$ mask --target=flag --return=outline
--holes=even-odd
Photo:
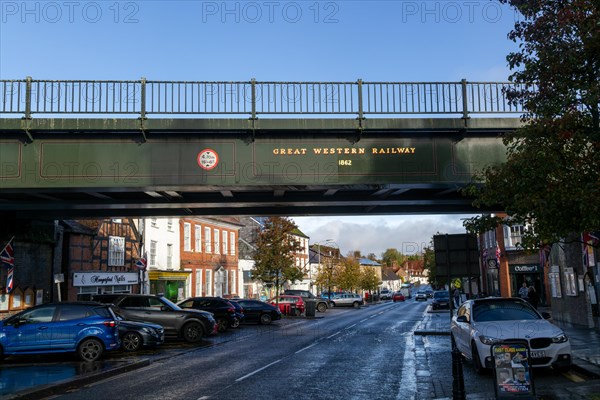
[[[9,268],[13,268],[14,266],[14,250],[11,243],[13,239],[11,237],[11,239],[8,243],[0,253],[0,261],[4,264]]]
[[[9,293],[12,291],[13,287],[14,279],[13,280],[14,271],[14,267],[11,267],[8,271],[6,287],[7,293]]]
[[[145,256],[138,259],[135,265],[140,270],[145,271],[147,266],[147,261]]]
[[[497,241],[496,242],[496,262],[499,269],[500,265],[500,259],[501,255],[499,245]]]

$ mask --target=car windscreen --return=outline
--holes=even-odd
[[[478,322],[498,321],[521,320],[534,320],[541,319],[540,315],[532,308],[528,304],[521,302],[506,302],[486,302],[478,304],[474,304],[473,308],[472,317],[473,321]]]
[[[169,306],[172,310],[177,310],[179,311],[183,309],[168,299],[164,297],[161,297],[161,301],[165,304]]]

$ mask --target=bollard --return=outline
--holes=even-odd
[[[452,392],[453,396],[453,400],[465,400],[466,398],[464,386],[464,379],[462,367],[462,363],[461,356],[460,352],[457,347],[453,337],[451,337],[452,347],[452,364],[453,386]]]

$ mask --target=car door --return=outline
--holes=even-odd
[[[470,354],[470,341],[471,319],[470,304],[464,302],[459,308],[456,315],[453,319],[452,328],[451,328],[456,344],[460,352],[467,354]],[[459,322],[455,319],[462,316],[465,317],[467,322]]]
[[[72,350],[76,349],[77,344],[82,332],[93,328],[93,321],[95,321],[88,312],[88,308],[73,304],[61,304],[58,308],[57,314],[51,328],[52,338],[52,350]]]
[[[255,322],[259,321],[261,310],[260,305],[252,301],[247,301],[241,300],[237,303],[244,309],[245,321],[248,322]]]
[[[22,313],[19,318],[15,320],[13,324],[5,327],[5,331],[6,339],[4,347],[6,352],[42,352],[51,350],[52,337],[51,330],[53,322],[56,306],[52,305],[36,308]]]

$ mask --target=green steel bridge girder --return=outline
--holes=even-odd
[[[173,118],[148,119],[100,118],[37,118],[33,119],[0,119],[0,214],[71,216],[222,214],[359,214],[364,213],[473,212],[470,200],[457,193],[457,189],[469,183],[474,172],[487,165],[501,163],[507,157],[501,139],[502,133],[519,128],[519,118],[389,118],[357,119],[311,118],[307,119]]]

